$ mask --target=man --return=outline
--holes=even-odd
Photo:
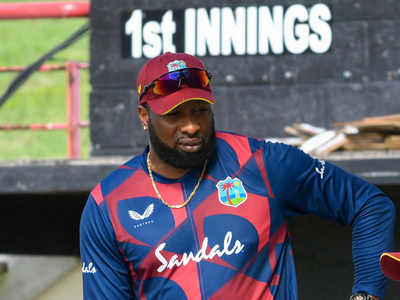
[[[215,101],[210,86],[211,76],[200,60],[193,56],[181,53],[166,53],[147,62],[139,73],[137,84],[139,102],[138,114],[143,127],[149,133],[149,145],[142,153],[120,167],[93,189],[82,215],[81,226],[81,250],[83,277],[83,288],[85,299],[274,299],[293,300],[298,299],[293,255],[286,222],[294,215],[311,213],[353,227],[353,249],[355,276],[352,299],[384,299],[385,279],[379,268],[379,254],[392,248],[394,205],[379,189],[323,160],[314,159],[293,147],[225,132],[215,132],[212,105]]]

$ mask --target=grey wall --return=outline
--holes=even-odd
[[[136,74],[147,59],[132,59],[122,58],[122,36],[121,13],[135,9],[152,10],[210,7],[264,5],[270,6],[279,5],[288,6],[298,3],[308,7],[318,3],[328,4],[333,16],[330,22],[333,33],[333,44],[328,53],[317,55],[309,51],[299,55],[285,54],[280,55],[215,57],[209,56],[203,58],[207,67],[213,74],[212,84],[217,101],[215,107],[217,128],[236,131],[248,135],[265,137],[272,136],[284,136],[283,126],[300,121],[328,127],[332,122],[354,120],[367,116],[400,112],[400,74],[396,73],[400,66],[400,41],[398,37],[400,2],[395,0],[375,1],[371,0],[275,1],[241,1],[163,1],[93,0],[91,14],[92,33],[91,38],[91,81],[93,88],[90,114],[93,155],[131,154],[140,151],[146,141],[136,116]],[[287,72],[295,75],[291,78],[286,77]]]

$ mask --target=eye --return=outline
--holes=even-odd
[[[200,106],[196,108],[195,111],[195,112],[200,113],[208,113],[210,110],[211,109],[207,106]]]

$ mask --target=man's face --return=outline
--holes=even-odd
[[[204,163],[212,154],[215,144],[215,134],[213,114],[210,105],[203,101],[196,101],[192,100],[180,105],[166,115],[159,115],[149,112],[150,116],[149,121],[149,132],[152,148],[163,161],[177,168],[185,169],[190,168],[201,167]]]

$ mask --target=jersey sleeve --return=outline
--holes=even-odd
[[[82,265],[83,289],[83,299],[97,300],[104,299],[134,299],[132,288],[133,283],[129,273],[129,268],[127,266],[115,240],[112,224],[107,216],[106,211],[102,209],[101,205],[105,205],[104,200],[99,206],[92,196],[89,196],[81,217],[80,230],[80,250]]]
[[[382,298],[384,294],[386,280],[379,267],[379,258],[382,253],[393,248],[393,236],[395,217],[395,209],[393,203],[380,189],[358,177],[353,175],[330,163],[323,160],[315,159],[296,148],[281,144],[265,146],[266,163],[273,175],[270,179],[274,190],[275,198],[280,200],[281,210],[287,218],[300,214],[312,214],[329,219],[341,224],[352,226],[352,241],[354,272],[353,292],[363,291]]]

